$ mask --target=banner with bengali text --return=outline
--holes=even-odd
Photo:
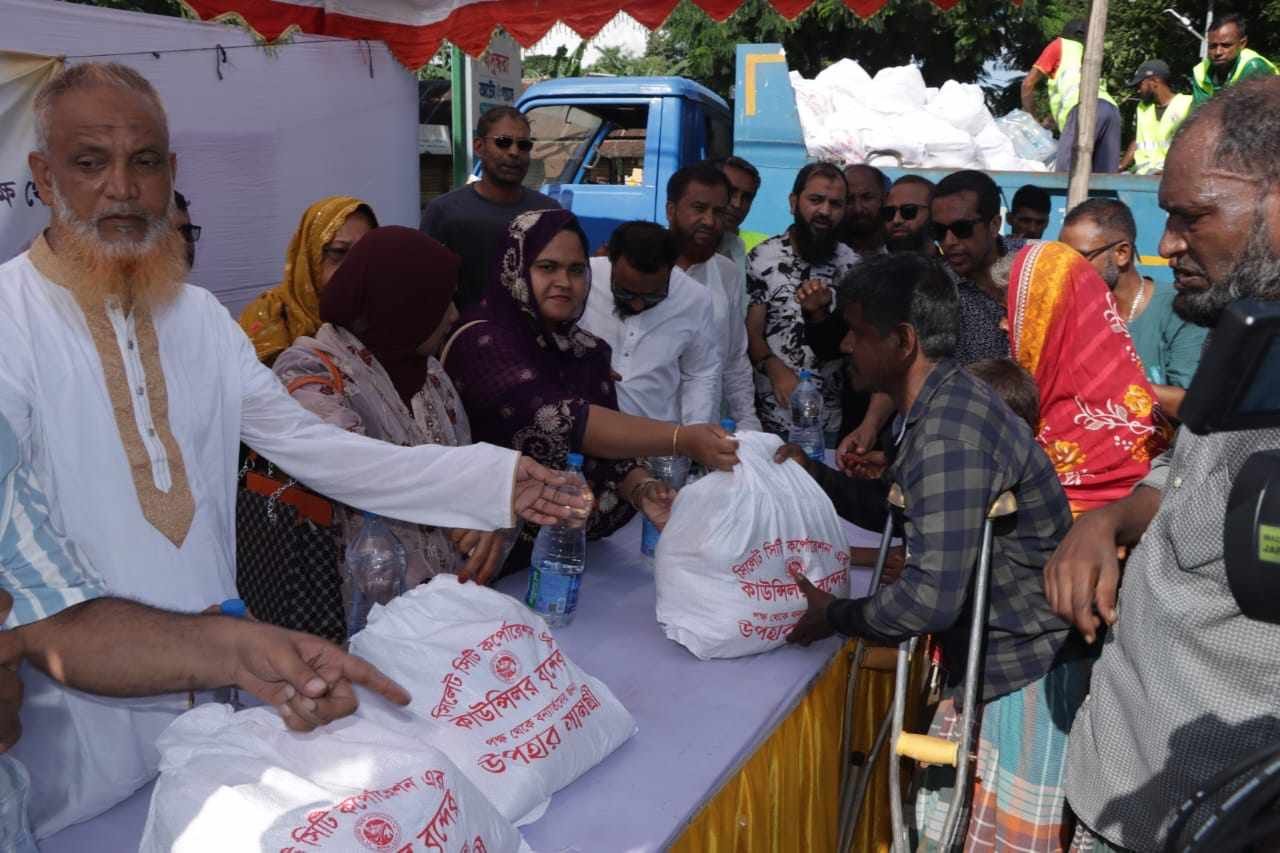
[[[47,222],[48,210],[38,197],[28,164],[28,155],[35,147],[36,129],[33,105],[37,91],[63,67],[61,58],[0,51],[0,264],[20,253]]]

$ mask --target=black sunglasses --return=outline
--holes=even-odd
[[[961,240],[970,238],[973,234],[976,226],[984,221],[981,217],[974,219],[964,219],[949,223],[931,222],[931,229],[932,236],[935,242],[941,243],[949,231]]]
[[[199,241],[202,231],[202,227],[190,224],[184,224],[177,227],[186,241],[193,244]]]
[[[1120,239],[1089,251],[1080,253],[1085,259],[1091,261],[1104,252],[1128,241],[1124,239]]]
[[[883,221],[887,223],[893,221],[896,214],[900,213],[903,221],[913,221],[924,206],[915,204],[905,204],[900,206],[882,206],[880,209],[880,214]]]
[[[657,305],[667,298],[668,294],[666,290],[654,293],[637,293],[621,288],[613,287],[612,292],[617,300],[623,302],[628,302],[639,301],[647,308],[651,308]]]
[[[521,152],[530,152],[534,145],[534,140],[530,138],[524,138],[518,139],[504,135],[495,137],[483,137],[487,139],[491,139],[498,148],[504,150],[508,149],[514,144]]]

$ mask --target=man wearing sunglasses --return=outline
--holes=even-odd
[[[886,232],[886,247],[892,253],[911,251],[930,252],[932,245],[929,239],[931,222],[929,206],[935,189],[933,182],[918,175],[905,175],[894,182],[879,212]]]
[[[611,367],[615,374],[619,409],[624,413],[674,423],[703,423],[719,419],[721,353],[718,335],[708,333],[725,310],[722,295],[695,281],[677,267],[678,243],[667,230],[652,222],[634,221],[620,225],[610,238],[607,257],[592,257],[590,290],[581,326],[607,343],[611,349]]]
[[[493,257],[511,222],[521,212],[561,207],[557,200],[522,185],[529,170],[534,142],[527,118],[513,107],[496,107],[484,113],[477,122],[472,154],[481,165],[481,179],[431,200],[424,212],[420,229],[448,247],[462,259],[455,303],[461,308],[480,300],[489,282],[489,272]]]
[[[1136,267],[1136,223],[1127,205],[1116,199],[1092,198],[1074,207],[1065,218],[1060,239],[1088,259],[1113,292],[1119,315],[1125,321],[1133,343],[1165,413],[1175,417],[1198,365],[1208,331],[1183,319],[1175,313],[1173,305],[1176,292],[1171,285],[1162,285],[1142,275]]]

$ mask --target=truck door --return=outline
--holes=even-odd
[[[617,224],[634,219],[654,219],[654,194],[659,191],[657,146],[648,143],[661,137],[661,98],[614,99],[607,100],[577,99],[571,103],[534,103],[526,110],[535,144],[526,184],[555,198],[578,216],[594,249],[606,243]]]

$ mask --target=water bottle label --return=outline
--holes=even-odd
[[[807,450],[807,454],[811,460],[821,463],[825,463],[826,457],[825,448],[821,445],[811,445]]]
[[[641,551],[644,556],[651,557],[655,555],[657,544],[661,534],[648,518],[642,518],[642,525]]]
[[[562,574],[531,569],[529,590],[525,602],[536,612],[546,614],[571,614],[576,608],[581,579],[581,574]]]

